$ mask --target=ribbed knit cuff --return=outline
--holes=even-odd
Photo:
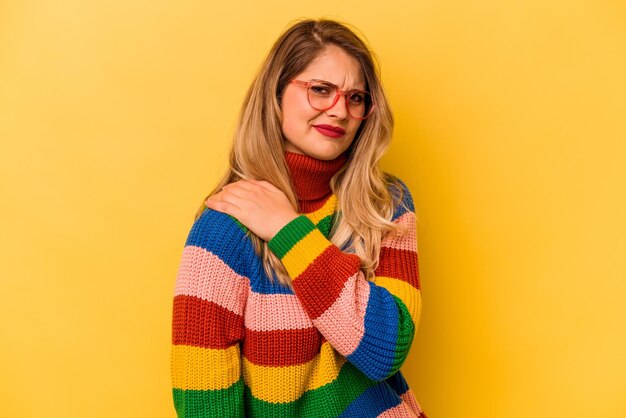
[[[295,245],[317,227],[310,219],[304,215],[300,215],[288,223],[268,242],[268,246],[270,249],[278,258],[282,260],[292,247]]]

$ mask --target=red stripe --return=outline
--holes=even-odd
[[[322,340],[321,335],[316,328],[306,328],[304,329],[281,330],[265,331],[255,331],[246,329],[246,333],[243,348],[243,355],[254,364],[268,366],[289,366],[306,363],[314,358],[319,352]]]
[[[308,214],[316,211],[320,209],[324,206],[328,200],[327,196],[322,199],[318,201],[299,201],[299,205],[300,212]]]
[[[357,255],[342,253],[336,246],[330,245],[294,280],[294,290],[308,315],[313,320],[325,312],[335,301],[339,296],[347,280],[360,270],[360,259]]]
[[[375,276],[392,277],[405,281],[420,290],[419,270],[417,253],[413,251],[391,248],[382,246],[379,258],[379,263],[378,267],[375,271]]]
[[[172,341],[173,345],[188,345],[207,348],[226,348],[231,346],[241,339],[243,335],[243,317],[234,313],[215,303],[192,296],[182,295],[174,296],[173,309]]]

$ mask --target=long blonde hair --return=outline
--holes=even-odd
[[[345,164],[331,179],[330,186],[338,201],[338,213],[330,235],[331,242],[346,251],[355,253],[361,260],[361,268],[367,278],[371,279],[378,264],[382,238],[388,233],[401,233],[403,228],[391,222],[394,209],[389,187],[394,186],[393,180],[380,170],[378,163],[390,143],[393,127],[393,117],[379,79],[379,71],[372,53],[362,39],[343,23],[326,19],[307,19],[295,23],[278,38],[258,72],[244,100],[234,135],[229,168],[212,192],[206,197],[196,215],[196,220],[206,208],[204,202],[210,196],[220,191],[224,185],[243,179],[254,179],[268,181],[285,193],[295,210],[299,212],[298,202],[285,158],[282,124],[281,97],[288,82],[302,71],[329,45],[338,46],[359,62],[369,91],[376,105],[373,114],[362,122],[352,143],[347,152],[348,158]],[[280,283],[291,287],[291,280],[281,262],[269,249],[266,242],[248,231],[257,253],[262,258],[265,271],[272,281],[274,273]],[[400,194],[403,188],[395,184]]]

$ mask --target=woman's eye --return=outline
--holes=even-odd
[[[324,96],[330,95],[330,90],[331,90],[328,86],[320,85],[312,85],[311,87],[311,91],[317,95]]]
[[[349,100],[350,104],[355,105],[359,105],[363,104],[365,99],[363,94],[359,93],[354,93],[349,96]]]

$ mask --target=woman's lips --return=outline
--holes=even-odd
[[[326,136],[333,138],[338,138],[344,135],[345,135],[345,130],[341,128],[328,125],[315,125],[314,128],[323,135]]]

